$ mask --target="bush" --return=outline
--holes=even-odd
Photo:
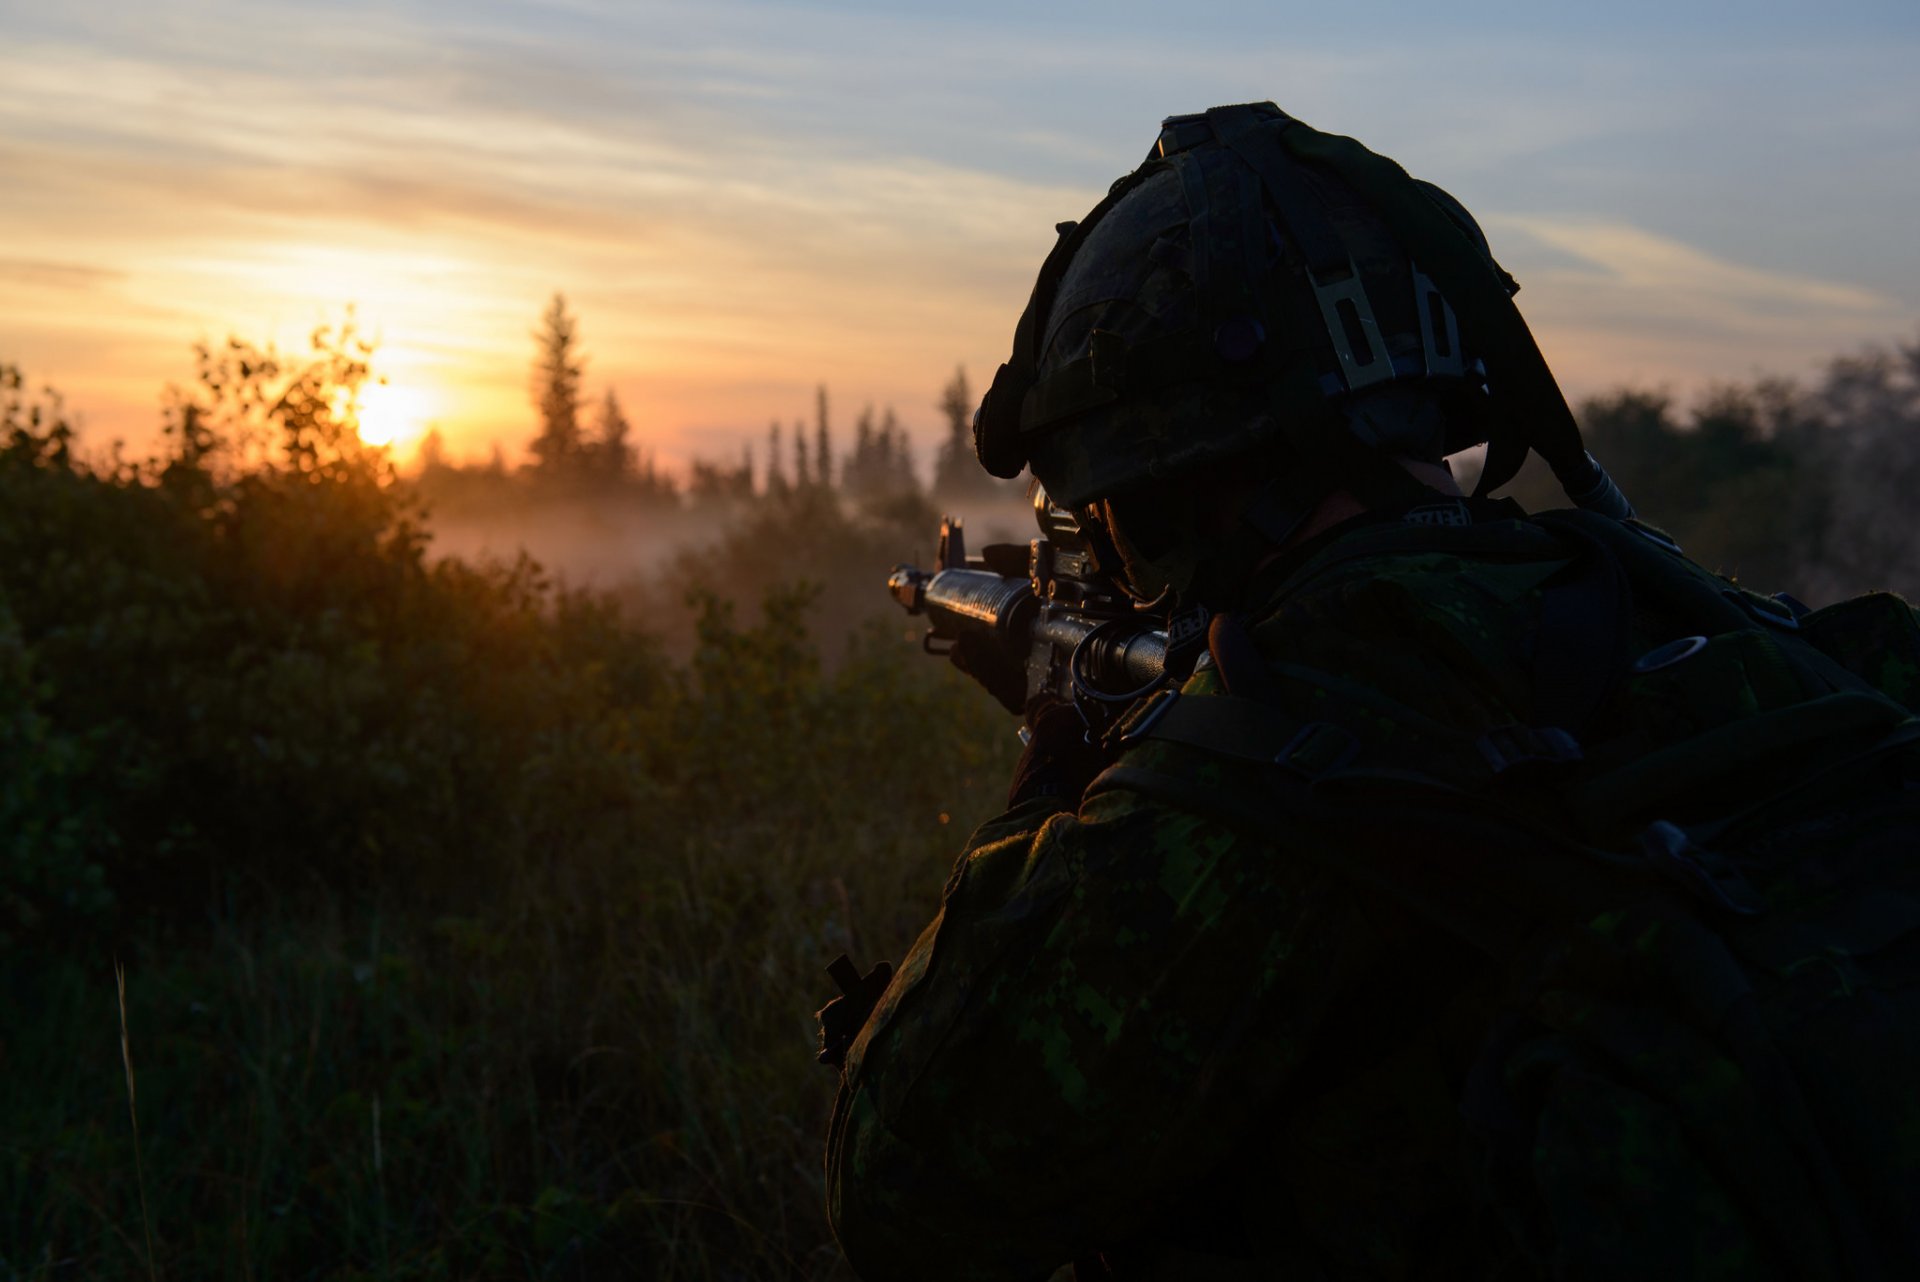
[[[285,1277],[643,1276],[669,1278],[832,1276],[841,1266],[824,1221],[818,1157],[833,1080],[811,1064],[812,1010],[831,994],[821,970],[836,952],[896,956],[930,915],[965,821],[993,812],[1016,744],[993,702],[904,643],[897,621],[858,628],[825,664],[803,620],[818,598],[807,588],[770,586],[757,620],[710,594],[691,601],[692,657],[676,663],[607,596],[556,589],[534,565],[430,564],[412,503],[380,454],[357,446],[341,395],[365,369],[347,338],[325,334],[303,364],[237,345],[203,355],[199,390],[175,403],[167,457],[94,469],[75,462],[56,405],[26,399],[12,375],[0,459],[0,882],[6,1072],[0,1075],[0,1272],[38,1277],[144,1273],[146,1247],[110,963],[123,960],[149,1220],[161,1272]],[[876,580],[891,557],[841,530],[835,555],[872,555]]]

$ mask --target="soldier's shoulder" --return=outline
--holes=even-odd
[[[1566,562],[1571,554],[1564,538],[1514,509],[1490,518],[1450,523],[1426,516],[1444,508],[1414,508],[1396,519],[1370,520],[1338,529],[1313,546],[1310,553],[1255,582],[1246,610],[1256,621],[1286,609],[1368,596],[1405,597],[1414,586],[1413,599],[1440,605],[1457,596],[1502,603],[1531,588]]]
[[[1524,697],[1524,674],[1544,587],[1568,565],[1572,553],[1551,534],[1524,520],[1505,520],[1464,527],[1370,526],[1331,541],[1286,577],[1265,587],[1244,609],[1244,624],[1268,663],[1322,669],[1404,692],[1478,686],[1503,705]]]

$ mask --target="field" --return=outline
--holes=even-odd
[[[926,660],[878,585],[894,559],[927,551],[936,508],[915,491],[865,503],[816,484],[697,511],[527,499],[612,560],[556,567],[490,557],[330,414],[323,381],[260,412],[215,399],[175,407],[167,450],[154,460],[79,462],[59,410],[10,371],[0,392],[0,1244],[0,1277],[824,1279],[846,1275],[822,1212],[820,1148],[834,1077],[813,1063],[813,1010],[832,994],[821,970],[837,953],[896,958],[935,910],[949,863],[969,827],[996,812],[1017,747],[1004,713],[945,665]],[[1643,507],[1711,565],[1818,600],[1877,586],[1911,590],[1914,533],[1903,504],[1920,475],[1920,356],[1906,351],[1849,358],[1815,389],[1733,388],[1684,414],[1656,395],[1627,393],[1582,408],[1591,441]]]
[[[792,582],[737,604],[740,574],[681,605],[693,632],[679,657],[608,593],[560,589],[533,565],[437,559],[381,458],[332,440],[314,454],[238,469],[215,448],[111,475],[75,466],[52,416],[36,425],[16,398],[0,458],[0,769],[0,926],[9,960],[0,999],[0,1276],[831,1278],[841,1266],[822,1212],[820,1144],[835,1079],[813,1063],[813,1010],[833,994],[822,968],[837,954],[895,955],[929,918],[965,825],[994,811],[1017,745],[1003,712],[907,641],[880,588],[889,548],[930,537],[931,512],[911,510],[913,529],[848,514],[831,496],[796,494],[739,517],[756,545],[785,549]],[[835,629],[829,665],[805,622],[855,572],[872,608]],[[724,540],[676,561],[676,583],[711,582],[741,548]]]

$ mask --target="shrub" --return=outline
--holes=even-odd
[[[842,1267],[824,1221],[818,1158],[832,1076],[811,1064],[812,1010],[831,994],[821,970],[836,952],[897,956],[928,917],[965,821],[994,811],[1015,743],[993,702],[904,642],[897,620],[855,628],[825,664],[805,621],[819,593],[769,576],[757,618],[712,593],[693,596],[691,656],[677,663],[608,596],[557,589],[534,564],[430,563],[410,500],[381,457],[349,439],[326,379],[357,376],[332,336],[301,366],[235,346],[204,356],[200,391],[176,404],[166,458],[94,470],[75,462],[58,419],[10,400],[0,467],[0,916],[9,963],[0,996],[6,1070],[0,1077],[0,1273],[77,1277],[145,1271],[110,959],[124,960],[151,1229],[161,1272],[286,1277],[638,1276],[680,1278],[829,1276]],[[845,522],[825,526],[840,561],[870,558],[876,582],[890,558]]]

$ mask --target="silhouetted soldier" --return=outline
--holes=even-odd
[[[1210,610],[1207,654],[1090,743],[1075,708],[1039,701],[1006,813],[974,833],[946,890],[943,910],[893,974],[822,1012],[845,1073],[829,1140],[830,1215],[863,1278],[1044,1278],[1061,1263],[1112,1278],[1548,1277],[1582,1279],[1920,1277],[1920,874],[1915,861],[1920,632],[1906,603],[1880,595],[1812,612],[1707,574],[1632,511],[1590,458],[1474,221],[1455,201],[1373,153],[1258,103],[1168,119],[1150,156],[1077,225],[1065,224],[975,425],[980,461],[999,477],[1027,468],[1081,523],[1107,572],[1148,611]],[[1535,517],[1488,495],[1533,449],[1554,468],[1576,507]],[[971,645],[956,658],[1005,700],[1025,692],[1001,656]],[[1473,497],[1455,488],[1445,458],[1484,441],[1488,460]]]

